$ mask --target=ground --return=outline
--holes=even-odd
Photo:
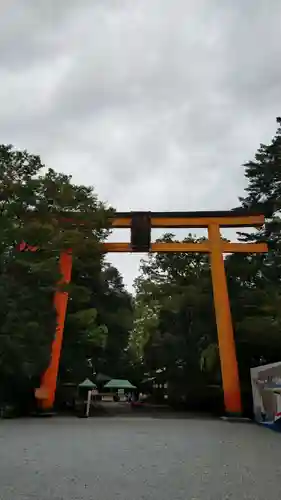
[[[193,500],[276,500],[281,498],[281,464],[280,451],[281,435],[250,423],[232,423],[205,418],[177,418],[173,416],[165,415],[158,417],[153,416],[139,417],[95,417],[87,419],[80,419],[73,417],[56,417],[40,419],[12,420],[0,420],[0,500]]]

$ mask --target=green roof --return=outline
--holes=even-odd
[[[134,389],[137,387],[133,385],[128,380],[120,379],[113,379],[106,383],[104,387],[106,388],[123,389]]]
[[[84,381],[79,384],[80,389],[81,388],[85,388],[92,389],[97,387],[95,383],[94,383],[88,378],[87,377]]]

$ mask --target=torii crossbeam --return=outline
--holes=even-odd
[[[218,338],[225,406],[226,413],[240,415],[242,411],[241,396],[235,343],[223,256],[224,253],[267,253],[267,245],[263,243],[230,243],[223,240],[220,233],[220,228],[231,227],[261,227],[264,223],[264,216],[238,210],[234,211],[202,212],[137,212],[115,213],[111,221],[112,228],[131,228],[131,242],[125,243],[106,242],[101,244],[103,253],[118,252],[125,252],[129,253],[142,251],[149,252],[201,252],[210,254],[213,292]],[[68,297],[68,293],[59,289],[55,293],[55,306],[57,314],[57,326],[52,348],[49,366],[43,376],[40,388],[36,390],[36,396],[44,409],[51,409],[54,403],[65,319]],[[169,242],[151,243],[150,234],[151,228],[208,228],[208,240],[197,243],[189,243]],[[72,259],[71,251],[61,253],[60,262],[61,283],[69,283],[71,279]],[[37,248],[22,243],[20,250],[27,250],[36,251]],[[70,217],[64,215],[63,220],[70,220],[75,223],[72,213]],[[144,233],[144,238],[141,242],[141,233]]]

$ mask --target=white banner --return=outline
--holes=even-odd
[[[253,408],[256,421],[260,423],[264,423],[273,424],[281,418],[281,362],[280,362],[259,366],[251,369],[251,376],[253,399]]]

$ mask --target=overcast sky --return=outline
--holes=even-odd
[[[1,0],[0,33],[0,141],[40,154],[46,165],[71,174],[76,182],[94,185],[100,198],[120,210],[196,210],[233,208],[245,186],[241,164],[252,157],[260,142],[269,141],[276,130],[275,117],[280,114],[281,90],[281,5],[280,0],[127,0]],[[124,275],[125,282],[130,286],[137,273],[139,258],[131,255],[111,255],[111,259]]]

